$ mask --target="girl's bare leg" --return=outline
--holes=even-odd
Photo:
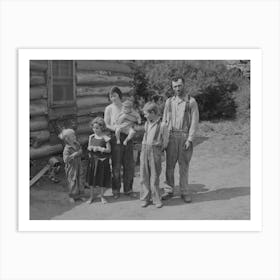
[[[88,201],[86,202],[89,204],[93,203],[94,197],[94,190],[93,186],[90,186],[90,197]]]
[[[101,196],[101,201],[104,205],[105,204],[108,202],[104,196],[105,190],[105,188],[103,187],[100,188]]]

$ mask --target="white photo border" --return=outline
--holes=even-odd
[[[19,102],[18,115],[18,149],[19,153],[18,158],[18,173],[18,231],[96,231],[100,232],[109,231],[113,232],[120,231],[137,232],[150,231],[262,231],[262,130],[262,96],[262,53],[260,49],[18,49],[18,98]],[[56,59],[63,60],[164,60],[251,60],[251,84],[250,88],[251,100],[251,110],[250,114],[251,118],[250,157],[250,211],[251,215],[250,220],[185,220],[181,221],[173,220],[125,220],[62,220],[30,220],[29,215],[30,200],[29,171],[29,87],[29,60],[54,60]]]

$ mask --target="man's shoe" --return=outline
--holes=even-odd
[[[163,207],[163,203],[159,202],[161,203],[157,203],[155,206],[156,208],[160,208]]]
[[[173,193],[164,193],[161,197],[162,200],[167,200],[172,198],[173,197]]]
[[[182,200],[186,203],[191,203],[192,201],[192,196],[190,195],[181,195]]]
[[[143,201],[141,204],[142,209],[143,208],[147,207],[150,203],[149,201]]]

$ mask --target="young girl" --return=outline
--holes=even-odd
[[[110,138],[103,133],[106,127],[103,118],[97,117],[91,122],[91,126],[93,130],[94,134],[90,135],[89,138],[88,148],[89,154],[89,161],[87,173],[87,183],[90,187],[90,197],[88,201],[89,204],[93,202],[94,196],[94,187],[100,187],[101,197],[101,203],[108,203],[104,196],[105,188],[109,188],[111,185],[111,173],[109,160],[110,156],[111,149],[110,142]]]
[[[70,202],[74,202],[78,199],[83,199],[81,196],[82,189],[80,183],[79,185],[81,162],[81,156],[82,152],[81,147],[79,143],[76,138],[74,130],[70,129],[63,129],[62,133],[58,136],[65,142],[65,146],[63,152],[63,159],[65,164],[65,168],[66,178],[68,186],[69,192],[69,198]]]

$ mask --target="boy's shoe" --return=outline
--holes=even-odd
[[[130,192],[128,193],[124,193],[125,195],[130,197],[131,198],[137,198],[137,194],[134,192]]]
[[[146,207],[151,203],[148,201],[144,201],[141,203],[141,207],[145,208]]]
[[[94,200],[93,198],[89,198],[87,201],[87,204],[92,204]]]
[[[181,195],[182,200],[186,203],[191,203],[192,201],[192,196],[188,194],[189,195]]]
[[[101,201],[103,204],[107,204],[108,202],[106,198],[102,196],[101,197]]]
[[[156,209],[157,208],[159,208],[163,207],[163,203],[160,202],[160,203],[155,204]]]
[[[117,199],[121,196],[120,195],[119,193],[115,193],[114,195],[113,193],[113,198],[116,199]]]
[[[172,198],[173,197],[173,193],[163,193],[163,195],[161,197],[162,200],[167,200]]]

